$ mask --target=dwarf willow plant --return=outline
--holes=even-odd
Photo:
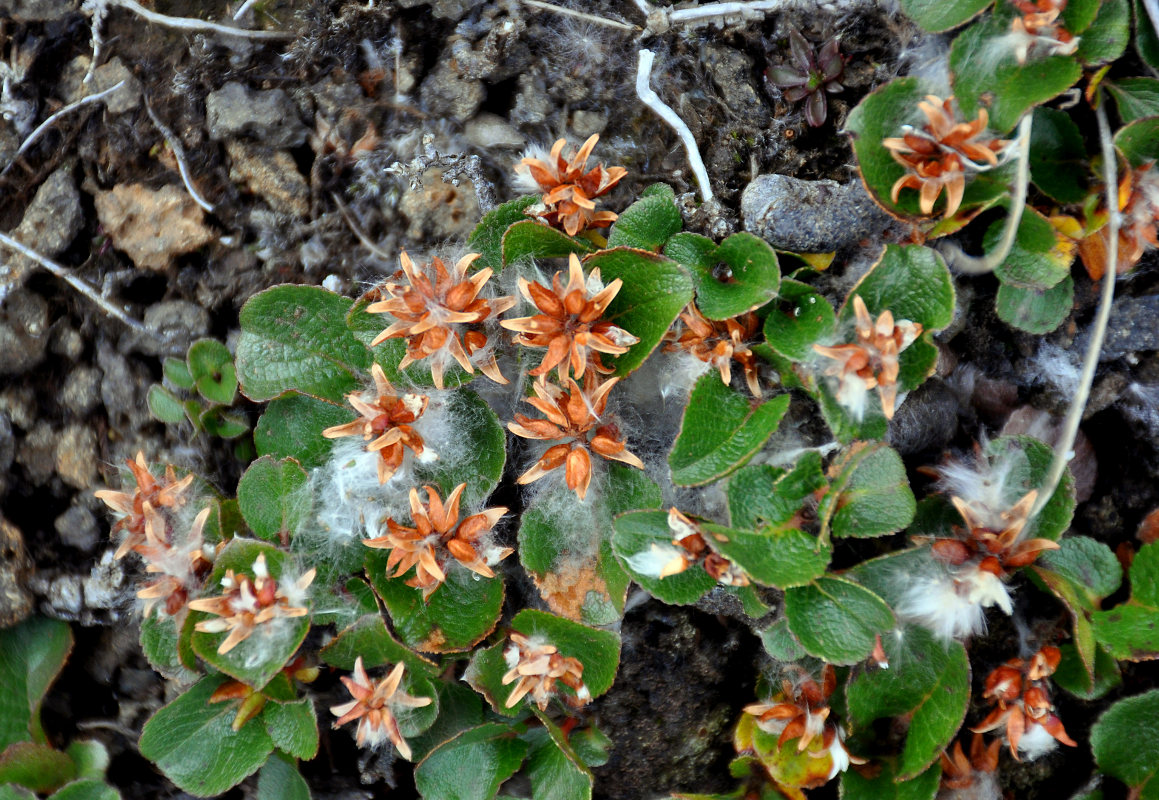
[[[1055,686],[1092,700],[1119,683],[1118,662],[1154,657],[1159,544],[1144,545],[1130,566],[1131,596],[1109,611],[1101,604],[1119,588],[1123,568],[1106,544],[1067,532],[1075,505],[1072,479],[1051,480],[1052,450],[1027,436],[981,440],[973,457],[935,466],[939,482],[919,502],[887,433],[891,416],[936,369],[935,335],[954,318],[955,287],[942,253],[926,244],[888,245],[847,295],[834,302],[815,287],[817,259],[778,252],[747,232],[716,241],[685,230],[671,187],[654,184],[620,214],[597,209],[597,199],[624,176],[621,168],[586,168],[594,138],[573,154],[561,144],[520,165],[539,193],[510,201],[484,216],[454,267],[400,255],[402,270],[358,299],[310,286],[275,286],[243,307],[235,370],[243,395],[266,405],[252,436],[258,454],[231,497],[138,460],[130,465],[136,488],[102,495],[119,514],[120,555],[134,551],[149,564],[140,643],[154,667],[187,687],[144,726],[139,749],[181,788],[200,797],[220,793],[257,771],[259,797],[307,797],[296,761],[314,758],[320,743],[312,683],[323,667],[340,670],[346,693],[324,722],[348,726],[359,745],[383,747],[415,764],[414,781],[425,798],[491,798],[521,770],[535,798],[587,798],[610,741],[580,709],[611,689],[620,659],[619,625],[633,583],[662,603],[694,605],[712,592],[735,596],[771,659],[761,687],[735,728],[737,797],[794,795],[839,777],[844,798],[924,797],[989,781],[1000,758],[1032,758],[1058,745],[1075,746],[1050,700]],[[1074,0],[1068,5],[908,1],[905,8],[931,31],[966,25],[951,47],[952,93],[903,77],[867,96],[848,119],[859,167],[872,195],[925,242],[961,229],[987,208],[1020,206],[1024,186],[1008,187],[1020,164],[1009,133],[1032,114],[1029,167],[1037,192],[1023,214],[982,237],[1000,257],[998,315],[1025,330],[1049,331],[1070,313],[1071,261],[1080,250],[1093,271],[1109,222],[1081,135],[1066,111],[1038,107],[1090,74],[1092,101],[1111,91],[1124,122],[1114,141],[1127,165],[1125,255],[1155,240],[1150,160],[1159,145],[1159,81],[1109,81],[1101,68],[1126,48],[1130,15],[1123,0]],[[1011,614],[1013,586],[1059,598],[1071,619],[993,672],[984,684],[985,717],[966,723],[971,700],[970,638],[984,629],[987,613]],[[1091,744],[1102,769],[1145,793],[1157,764],[1112,744],[1122,731],[1153,724],[1157,694],[1123,700],[1096,725]],[[782,424],[793,406],[821,417],[833,440],[810,446]],[[834,553],[871,538],[878,556],[834,570]],[[539,596],[521,608],[520,573]],[[987,739],[955,740],[970,723]]]

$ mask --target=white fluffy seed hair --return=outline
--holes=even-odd
[[[1015,444],[1011,444],[1004,451],[992,457],[974,455],[952,460],[938,467],[939,479],[936,487],[946,495],[961,498],[979,517],[984,527],[1001,530],[1006,526],[1000,515],[1009,510],[1028,492],[1029,462],[1023,450]],[[987,440],[983,436],[979,444],[982,451],[987,450]]]
[[[1001,800],[1003,795],[995,773],[991,772],[982,772],[974,771],[970,786],[958,789],[944,789],[937,794],[937,800]]]
[[[1028,721],[1028,725],[1018,744],[1018,752],[1028,761],[1034,761],[1058,748],[1058,743],[1042,725]]]
[[[1073,396],[1081,375],[1081,366],[1082,352],[1076,349],[1065,349],[1049,342],[1042,341],[1035,355],[1027,363],[1025,369],[1028,378],[1032,384],[1048,386],[1062,396],[1068,398]]]
[[[532,176],[527,165],[523,163],[523,158],[538,159],[551,165],[550,148],[540,143],[530,143],[516,160],[514,170],[514,177],[511,181],[513,190],[528,195],[543,193],[542,189]],[[568,149],[565,147],[565,157]]]
[[[906,584],[895,610],[900,620],[917,624],[928,629],[942,640],[961,639],[984,632],[986,628],[985,609],[996,605],[1009,615],[1013,610],[1010,596],[1004,583],[995,575],[970,564],[951,570],[935,562],[932,569],[922,574],[905,576]]]

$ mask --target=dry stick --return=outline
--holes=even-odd
[[[123,86],[126,81],[122,80],[116,84],[100,92],[85,97],[58,110],[47,118],[25,139],[4,169],[0,172],[0,176],[4,175],[27,149],[50,127],[58,120],[64,116],[86,105],[103,99]]]
[[[135,332],[146,335],[154,339],[160,339],[157,334],[126,314],[100,295],[96,289],[74,274],[72,270],[51,260],[4,233],[0,233],[0,244],[5,246],[35,261],[56,276],[64,280],[110,315],[119,320]]]
[[[173,28],[202,33],[211,33],[257,40],[287,40],[297,38],[298,34],[292,32],[239,29],[208,21],[164,15],[145,8],[133,0],[98,0],[98,5],[125,8],[153,23]]]
[[[194,201],[208,213],[214,213],[214,206],[202,197],[196,189],[189,174],[183,145],[180,141],[157,117],[147,99],[142,99],[150,118],[172,151],[177,162],[180,175],[187,190]]]
[[[982,274],[991,272],[1003,263],[1009,255],[1015,242],[1025,207],[1029,181],[1029,154],[1032,120],[1032,114],[1027,113],[1020,122],[1018,138],[1018,168],[1012,194],[1012,202],[997,249],[981,257],[968,256],[956,243],[947,242],[939,248],[949,265],[964,273],[975,274]]]
[[[1118,203],[1118,183],[1116,155],[1106,115],[1104,97],[1098,97],[1099,103],[1096,109],[1106,188],[1106,201],[1109,211],[1107,257],[1099,306],[1091,330],[1091,339],[1085,355],[1082,372],[1062,430],[1057,441],[1048,473],[1031,513],[1031,518],[1043,510],[1060,482],[1071,457],[1071,452],[1087,402],[1104,340],[1111,310],[1117,273],[1119,232],[1121,219]]]
[[[714,198],[708,174],[700,155],[697,144],[690,130],[675,111],[664,103],[656,93],[650,88],[649,83],[655,55],[653,51],[642,48],[639,52],[638,71],[636,81],[636,92],[639,99],[673,128],[679,136],[686,150],[690,166],[698,184],[703,202],[707,203]]]
[[[540,10],[548,11],[559,15],[572,17],[596,24],[632,32],[641,30],[639,27],[615,20],[555,5],[539,0],[522,0],[524,4]]]

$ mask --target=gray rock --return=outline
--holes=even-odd
[[[43,485],[48,483],[55,471],[54,453],[57,440],[57,434],[49,423],[43,420],[38,422],[18,446],[15,459],[25,470],[30,481],[36,485]]]
[[[512,123],[516,125],[536,125],[545,122],[555,106],[547,93],[546,86],[542,77],[528,72],[519,76],[515,104],[509,116]]]
[[[80,197],[73,178],[71,166],[64,166],[53,172],[37,191],[27,209],[21,222],[11,233],[12,237],[46,257],[55,257],[69,246],[78,234],[83,223],[83,214],[80,204]],[[38,268],[35,262],[23,256],[13,256],[0,266],[0,281],[17,286],[22,285],[28,274]]]
[[[97,479],[97,437],[91,426],[82,424],[73,424],[64,429],[58,437],[54,454],[55,468],[57,473],[65,483],[78,489],[85,490],[89,489]]]
[[[92,61],[88,55],[81,55],[69,63],[61,77],[59,89],[68,102],[75,102],[85,97],[105,90],[123,81],[123,86],[104,98],[102,102],[109,113],[120,114],[139,107],[141,98],[141,84],[120,58],[114,57],[94,70],[92,79],[89,84],[84,84],[83,80]]]
[[[1121,297],[1114,301],[1100,357],[1101,362],[1113,360],[1141,351],[1159,350],[1159,294],[1140,297]],[[1080,353],[1085,353],[1090,340],[1090,330],[1088,326],[1074,341],[1073,350]]]
[[[92,410],[100,401],[100,385],[101,375],[99,370],[89,365],[81,365],[71,371],[65,381],[58,396],[58,400],[62,406],[78,416],[83,416]]]
[[[5,475],[13,463],[15,451],[15,441],[11,423],[7,414],[0,412],[0,476]]]
[[[89,575],[81,582],[85,606],[90,610],[110,610],[122,605],[125,585],[125,576],[122,563],[114,558],[114,551],[110,548],[103,555],[99,563],[92,568]]]
[[[602,133],[607,126],[609,119],[607,113],[587,110],[577,110],[572,113],[571,126],[577,137],[585,140],[593,134]]]
[[[31,429],[36,421],[38,409],[35,392],[31,385],[22,382],[15,385],[9,386],[0,391],[0,414],[6,414],[12,424],[25,430]]]
[[[183,351],[188,345],[208,331],[210,322],[208,311],[197,304],[184,300],[170,300],[153,305],[146,311],[143,321],[146,328],[158,334],[157,338],[134,334],[126,334],[125,348],[139,351],[148,355],[165,355],[179,350]]]
[[[49,347],[52,353],[66,358],[72,361],[76,361],[83,354],[85,341],[79,332],[64,320],[60,320],[53,324],[50,334]]]
[[[798,252],[817,253],[830,252],[854,245],[862,239],[878,237],[892,223],[892,219],[869,197],[860,181],[855,180],[843,185],[830,180],[808,181],[781,175],[760,175],[744,189],[741,200],[741,212],[746,230],[765,239],[772,246]]]
[[[769,109],[751,80],[753,69],[753,59],[741,52],[721,44],[710,44],[703,47],[701,62],[720,91],[725,103],[733,112],[743,115],[748,124],[762,127],[768,125],[771,119]]]
[[[33,598],[26,585],[30,564],[27,557],[21,530],[0,516],[0,628],[12,627],[29,616],[33,609]]]
[[[50,582],[46,594],[46,599],[51,610],[57,614],[73,619],[78,617],[82,608],[84,593],[81,578],[75,575],[60,575]]]
[[[277,148],[295,147],[304,143],[308,132],[298,113],[298,109],[286,92],[280,89],[266,90],[254,90],[235,82],[230,82],[220,89],[209,94],[206,101],[208,129],[212,138],[219,141],[238,136],[246,136],[259,140],[267,146]]]
[[[46,301],[38,295],[21,289],[17,289],[8,294],[0,311],[0,375],[19,375],[37,365],[43,358],[48,342],[48,307]]]
[[[309,211],[309,188],[290,153],[236,139],[226,143],[226,148],[231,160],[230,171],[231,180],[245,185],[252,193],[261,197],[276,211],[295,217],[305,217]]]
[[[467,122],[464,128],[464,138],[471,144],[480,149],[486,149],[500,147],[521,149],[526,143],[524,136],[505,119],[496,115],[483,111]]]
[[[63,544],[89,554],[94,550],[100,541],[100,533],[97,520],[93,513],[83,505],[74,503],[67,511],[56,518],[54,522],[54,526]]]
[[[422,5],[430,5],[434,16],[439,19],[458,20],[464,16],[473,8],[481,4],[484,0],[397,0],[397,5],[405,9],[412,8]]]
[[[13,5],[5,3],[11,11],[7,15],[19,21],[28,22],[42,22],[57,21],[73,13],[78,9],[80,4],[79,0],[13,0]]]
[[[420,90],[421,99],[427,111],[434,115],[449,116],[459,122],[464,122],[474,116],[487,94],[481,81],[467,78],[456,71],[447,60],[441,60],[423,83]]]
[[[147,387],[133,369],[127,359],[106,342],[99,342],[97,352],[97,363],[102,372],[101,391],[101,398],[110,421],[117,427],[133,427],[131,423],[143,415],[144,397]]]

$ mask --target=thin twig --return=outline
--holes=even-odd
[[[376,256],[388,262],[394,262],[395,256],[382,249],[361,230],[349,209],[335,192],[330,194],[332,198],[348,226],[361,243]]]
[[[186,162],[184,147],[178,138],[162,123],[153,110],[146,97],[144,102],[148,115],[173,153],[178,165],[179,173],[188,192],[194,201],[208,213],[214,213],[214,206],[202,197],[193,184]]]
[[[136,320],[128,316],[102,296],[96,289],[74,274],[72,270],[51,260],[4,233],[0,233],[0,244],[5,246],[38,263],[54,275],[61,278],[111,316],[117,319],[134,331],[154,339],[161,339],[157,334]]]
[[[88,104],[102,100],[123,86],[126,82],[123,80],[100,92],[85,97],[73,103],[66,105],[45,119],[37,128],[33,130],[20,146],[9,162],[0,173],[2,177],[29,147],[49,128],[62,117]]]
[[[750,0],[735,2],[722,2],[689,8],[679,9],[671,11],[669,18],[672,24],[682,24],[723,16],[752,13],[764,13],[785,8],[789,4],[782,0]]]
[[[236,21],[240,19],[258,0],[246,0],[243,3],[233,15],[233,19]]]
[[[967,255],[956,243],[948,242],[939,248],[949,265],[964,273],[973,274],[982,274],[991,272],[1004,263],[1013,248],[1024,211],[1029,183],[1029,155],[1032,121],[1032,113],[1026,113],[1020,123],[1018,137],[1018,166],[1015,183],[1012,190],[1012,201],[999,244],[995,250],[981,257]]]
[[[1107,207],[1109,211],[1107,257],[1099,306],[1091,328],[1091,338],[1085,355],[1082,372],[1060,434],[1056,443],[1050,467],[1031,514],[1036,516],[1049,501],[1061,480],[1071,457],[1075,439],[1089,396],[1105,336],[1111,310],[1117,273],[1119,234],[1121,219],[1118,202],[1118,189],[1117,160],[1106,115],[1104,98],[1100,97],[1096,110],[1102,154]]]
[[[691,168],[698,184],[702,200],[707,203],[714,198],[708,174],[700,155],[696,141],[690,130],[676,112],[662,101],[649,84],[655,53],[647,49],[640,49],[636,83],[636,92],[639,99],[673,128],[679,136],[686,150]]]
[[[214,33],[222,35],[259,40],[287,40],[297,38],[298,34],[293,32],[240,29],[209,21],[164,15],[145,8],[133,0],[98,0],[98,5],[104,5],[123,8],[132,12],[153,23],[177,29],[203,33]]]
[[[521,0],[526,5],[563,16],[567,16],[583,20],[588,22],[631,32],[640,31],[639,27],[626,23],[548,3],[541,0]]]

